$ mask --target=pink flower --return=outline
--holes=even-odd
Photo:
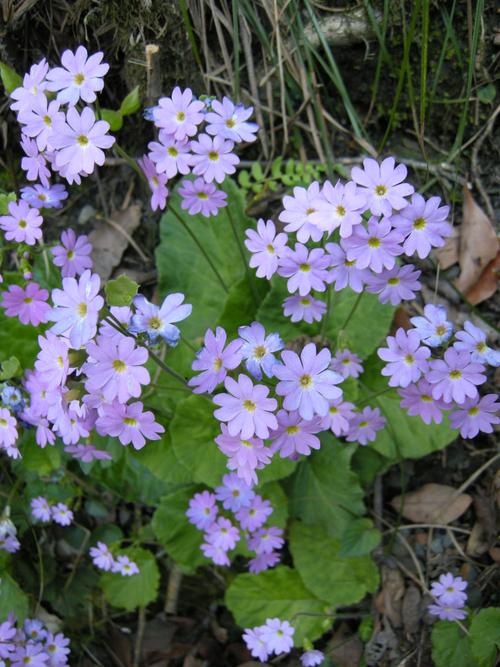
[[[68,508],[66,504],[60,502],[51,507],[51,514],[53,521],[62,526],[66,526],[70,525],[73,520],[73,512]]]
[[[255,493],[247,483],[240,478],[234,473],[229,473],[224,475],[222,480],[223,484],[215,489],[216,493],[216,499],[223,503],[223,508],[231,511],[236,512],[243,507],[249,507],[255,496]]]
[[[188,88],[183,91],[178,87],[175,87],[170,98],[160,98],[158,105],[153,111],[153,115],[156,125],[170,134],[176,139],[181,141],[196,134],[198,125],[203,121],[204,117],[202,111],[204,108],[204,103],[193,99],[192,91]]]
[[[409,385],[405,388],[401,388],[397,391],[403,400],[399,403],[401,407],[405,408],[410,416],[419,416],[425,424],[429,424],[433,421],[438,424],[442,422],[442,410],[446,409],[447,405],[444,401],[433,398],[432,393],[432,385],[423,377],[418,383]]]
[[[307,247],[301,244],[295,244],[295,251],[287,248],[280,258],[278,271],[278,275],[288,278],[287,285],[288,292],[292,293],[298,290],[301,296],[306,296],[311,290],[326,291],[326,284],[329,280],[329,276],[328,269],[330,265],[330,259],[322,248],[313,248],[309,253]]]
[[[379,348],[377,351],[378,356],[383,360],[387,362],[381,372],[382,375],[389,377],[389,386],[394,387],[407,387],[410,383],[415,382],[428,371],[429,365],[427,360],[430,356],[431,352],[429,348],[420,345],[421,342],[418,333],[414,330],[410,330],[406,332],[403,328],[399,328],[394,336],[388,336],[386,340],[388,345],[388,348]]]
[[[69,342],[65,339],[57,336],[50,330],[43,336],[39,335],[38,340],[40,348],[35,365],[35,367],[42,382],[47,386],[55,387],[65,384],[67,376],[73,369],[69,367]]]
[[[26,173],[26,178],[31,181],[39,180],[47,188],[49,184],[50,171],[47,167],[47,161],[45,155],[40,152],[35,141],[31,139],[25,134],[23,134],[21,140],[21,146],[26,156],[21,159],[21,167]]]
[[[284,210],[279,214],[279,220],[286,223],[284,230],[286,232],[297,232],[297,240],[301,243],[306,243],[310,238],[317,243],[322,237],[324,232],[318,225],[312,222],[312,216],[317,210],[314,204],[320,196],[320,187],[318,182],[314,181],[307,189],[302,187],[294,187],[293,192],[293,196],[286,195],[283,199]]]
[[[32,516],[36,519],[45,522],[49,522],[51,519],[51,508],[46,498],[42,496],[37,497],[32,499],[30,504]]]
[[[460,428],[460,433],[463,438],[473,438],[480,432],[489,433],[493,433],[493,425],[500,424],[500,417],[498,414],[500,410],[500,405],[495,394],[487,394],[481,398],[477,397],[466,400],[458,409],[450,413],[449,417],[452,428]]]
[[[362,361],[360,357],[347,349],[338,350],[334,356],[331,363],[331,369],[346,378],[350,377],[357,378],[363,371]]]
[[[452,227],[446,220],[449,213],[449,206],[439,206],[441,202],[441,197],[432,197],[426,201],[420,194],[416,193],[412,195],[411,202],[392,218],[394,227],[406,237],[403,246],[405,254],[410,255],[416,253],[422,259],[428,256],[433,247],[443,247],[445,243],[445,238],[451,235]]]
[[[163,210],[165,207],[169,191],[166,185],[168,179],[167,178],[166,174],[161,174],[157,172],[155,165],[149,157],[146,155],[139,159],[138,158],[138,163],[147,178],[150,189],[152,193],[150,204],[153,211],[158,209]]]
[[[273,551],[269,553],[260,553],[253,558],[248,562],[248,566],[249,572],[256,574],[262,571],[264,571],[272,567],[278,563],[282,559],[280,553]]]
[[[362,212],[365,206],[366,198],[354,182],[350,181],[344,185],[338,180],[334,187],[330,181],[325,181],[320,196],[312,202],[316,211],[309,216],[312,223],[316,224],[320,229],[330,234],[336,229],[340,227],[340,236],[347,239],[352,233],[353,227],[362,222]]]
[[[277,656],[282,653],[289,653],[293,647],[293,636],[296,630],[286,621],[282,621],[278,618],[267,619],[267,620],[261,631],[261,638],[264,641],[269,652],[275,652]]]
[[[216,404],[220,406],[214,413],[215,417],[221,421],[227,422],[229,434],[233,436],[241,435],[242,439],[246,440],[255,434],[261,438],[268,438],[269,430],[277,427],[276,417],[271,413],[277,408],[277,401],[273,398],[268,398],[269,390],[265,385],[253,385],[252,380],[241,373],[236,381],[228,376],[225,381],[225,388],[229,393],[216,394],[213,399]]]
[[[46,289],[41,289],[37,283],[31,282],[24,289],[17,285],[13,285],[9,286],[8,291],[1,294],[2,298],[1,306],[5,309],[5,314],[9,317],[18,316],[22,324],[30,324],[37,327],[41,322],[46,322],[48,314],[52,308],[47,304],[48,294]]]
[[[218,512],[215,495],[207,491],[203,491],[194,495],[189,502],[189,508],[186,512],[189,522],[195,525],[198,529],[203,530],[208,529],[214,522]]]
[[[35,208],[62,208],[62,202],[68,197],[68,193],[62,184],[58,184],[46,187],[36,183],[34,186],[28,186],[21,188],[21,198],[26,201]]]
[[[205,217],[217,214],[220,208],[227,206],[227,195],[224,191],[217,189],[213,183],[207,183],[201,178],[197,178],[194,182],[189,180],[183,181],[178,189],[181,198],[181,207],[188,210],[190,215],[195,215],[199,213]]]
[[[326,311],[326,305],[323,301],[314,298],[309,295],[302,297],[299,295],[294,295],[285,299],[283,303],[284,315],[290,317],[292,322],[295,322],[303,320],[308,323],[321,320]]]
[[[347,442],[357,442],[362,445],[366,445],[369,442],[375,440],[377,432],[385,426],[386,420],[380,413],[379,408],[371,408],[367,405],[360,413],[356,413],[349,424],[349,431],[346,437]]]
[[[275,550],[281,549],[284,544],[284,539],[282,538],[283,530],[277,527],[271,526],[272,527],[262,528],[255,532],[248,540],[248,544],[249,548],[255,551],[259,554],[266,553],[270,554]]]
[[[320,448],[320,440],[315,434],[323,430],[321,424],[321,420],[317,417],[310,420],[303,420],[298,412],[288,412],[284,410],[280,410],[277,414],[278,428],[271,433],[270,437],[272,441],[271,450],[273,453],[279,451],[281,458],[290,458],[295,459],[302,455],[309,455],[312,449],[316,450]]]
[[[342,376],[328,369],[331,361],[331,352],[326,347],[317,354],[315,343],[309,343],[303,349],[300,356],[293,351],[285,350],[281,355],[284,365],[277,365],[274,369],[274,373],[280,381],[276,387],[276,394],[285,397],[283,403],[284,410],[297,411],[304,420],[311,420],[315,414],[324,417],[328,413],[330,400],[336,399],[342,396],[342,390],[335,386],[343,380]]]
[[[156,440],[160,439],[160,434],[164,432],[163,426],[155,422],[153,413],[149,411],[144,412],[142,402],[136,402],[126,405],[121,404],[115,401],[111,404],[102,404],[102,415],[98,417],[96,424],[96,429],[100,435],[109,435],[113,437],[118,437],[121,443],[125,445],[132,443],[134,449],[141,449],[146,444],[146,439],[151,440]]]
[[[249,266],[257,269],[256,273],[257,277],[265,278],[269,281],[278,268],[278,260],[284,254],[288,237],[285,233],[276,234],[276,229],[274,223],[269,219],[266,223],[263,219],[259,219],[257,223],[257,231],[250,229],[246,230],[247,240],[244,241],[245,245],[252,254],[249,262]]]
[[[366,205],[376,217],[380,215],[390,216],[394,210],[399,211],[408,205],[405,198],[414,192],[413,186],[403,182],[407,175],[407,169],[405,165],[401,164],[396,167],[394,157],[388,157],[379,165],[376,160],[369,158],[363,159],[363,169],[356,166],[351,169],[351,179],[361,186],[361,191],[366,197]]]
[[[27,202],[22,200],[18,202],[10,202],[8,207],[10,215],[0,216],[0,228],[5,232],[5,236],[7,240],[26,244],[32,246],[42,237],[41,227],[43,220],[36,208],[30,208]]]
[[[273,508],[268,500],[264,500],[261,496],[256,495],[249,506],[240,508],[236,513],[236,517],[242,529],[250,532],[254,532],[258,529],[262,527],[269,517],[273,512]]]
[[[253,107],[244,108],[240,103],[236,105],[229,99],[224,96],[222,102],[214,99],[211,103],[211,110],[206,114],[205,119],[207,124],[206,131],[211,135],[216,135],[234,142],[252,142],[256,140],[255,134],[258,129],[258,124],[251,122],[247,122],[248,118],[253,114]]]
[[[238,436],[230,436],[226,425],[222,423],[222,434],[216,437],[215,440],[220,449],[229,459],[227,465],[228,469],[235,470],[237,475],[246,482],[248,486],[258,482],[258,480],[255,470],[262,468],[271,462],[272,452],[264,444],[260,438],[254,438],[242,439]]]
[[[68,50],[64,51],[61,57],[62,67],[57,67],[50,70],[47,75],[47,89],[53,91],[58,91],[57,100],[62,104],[67,103],[73,107],[81,99],[89,104],[96,100],[96,93],[103,89],[104,83],[102,79],[109,69],[109,64],[101,63],[103,56],[103,52],[97,52],[89,57],[85,46],[79,46],[75,52]]]
[[[76,236],[75,232],[71,229],[67,229],[61,233],[61,245],[52,248],[53,260],[55,265],[61,268],[61,273],[62,277],[74,277],[82,274],[86,269],[91,269],[93,264],[91,256],[92,246],[88,241],[87,235]]]
[[[321,425],[322,429],[330,429],[334,435],[338,437],[345,435],[349,432],[350,422],[355,416],[354,409],[354,404],[343,400],[341,398],[331,401],[329,410],[326,416],[322,418]]]
[[[139,569],[136,563],[132,561],[126,555],[121,555],[116,558],[112,566],[112,572],[121,574],[123,576],[131,576],[139,573]]]
[[[109,124],[102,120],[96,120],[93,110],[89,107],[85,107],[80,115],[74,106],[67,111],[66,121],[59,123],[55,126],[52,142],[57,151],[55,159],[56,167],[60,169],[66,167],[70,175],[82,173],[91,174],[94,170],[95,164],[102,166],[105,159],[105,155],[102,149],[110,148],[116,139],[108,134]]]
[[[348,260],[354,260],[356,268],[360,269],[371,268],[375,273],[379,273],[384,269],[392,269],[395,264],[395,257],[402,254],[403,250],[400,244],[403,238],[400,233],[392,229],[390,219],[384,217],[379,223],[376,217],[369,218],[367,229],[361,225],[357,226],[355,231],[348,239],[344,239],[343,244]]]
[[[194,393],[212,392],[225,378],[228,370],[233,370],[241,363],[241,356],[240,349],[242,344],[241,340],[232,341],[225,348],[226,340],[226,333],[222,327],[217,327],[215,334],[208,328],[204,340],[204,346],[201,350],[197,352],[196,358],[192,365],[192,369],[196,371],[201,371],[198,375],[190,379],[188,383],[193,389]]]
[[[205,534],[205,539],[207,543],[212,544],[215,548],[220,548],[226,551],[233,549],[240,538],[239,531],[231,522],[231,521],[223,517],[220,517],[208,528]]]
[[[172,178],[178,174],[187,175],[191,170],[191,160],[192,156],[190,151],[191,145],[189,141],[178,141],[172,136],[161,130],[159,136],[159,142],[150,142],[148,145],[149,153],[149,157],[156,167],[157,172],[161,174],[165,174],[168,179]]]
[[[87,463],[97,460],[112,460],[112,456],[108,452],[98,449],[93,445],[89,444],[75,444],[66,446],[64,451],[69,454],[74,458]]]
[[[239,158],[232,152],[234,147],[233,142],[224,140],[219,136],[214,136],[213,138],[206,134],[200,134],[197,141],[191,141],[191,149],[193,153],[191,160],[192,170],[195,175],[202,176],[206,182],[210,182],[215,181],[221,184],[227,175],[235,173]]]
[[[379,301],[383,304],[390,303],[393,305],[398,305],[404,300],[411,300],[415,298],[416,294],[421,288],[421,284],[418,280],[422,272],[416,269],[413,265],[409,264],[401,267],[396,266],[392,269],[383,271],[377,274],[367,273],[366,279],[367,291],[371,293],[379,295]]]
[[[430,365],[431,369],[426,375],[427,380],[433,385],[432,396],[436,399],[442,398],[446,403],[453,402],[461,404],[468,398],[475,398],[478,392],[476,386],[485,382],[484,367],[481,363],[471,362],[471,355],[466,352],[459,352],[453,348],[448,348],[445,353],[443,360],[433,360]]]
[[[369,271],[365,269],[361,269],[357,268],[355,260],[348,259],[345,249],[336,243],[327,243],[325,247],[330,259],[330,265],[329,282],[332,282],[335,291],[340,291],[346,287],[350,287],[354,292],[359,293],[363,291]]]

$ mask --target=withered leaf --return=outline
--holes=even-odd
[[[456,490],[452,487],[445,485],[429,483],[414,491],[406,494],[397,496],[391,500],[392,507],[406,518],[415,523],[447,524],[455,520],[463,514],[473,501],[470,495],[463,493],[456,496]]]
[[[446,270],[458,262],[459,257],[460,235],[460,231],[458,227],[453,227],[452,233],[446,240],[445,245],[441,248],[439,248],[434,251],[441,269]]]
[[[93,247],[92,257],[94,265],[93,269],[103,280],[107,280],[111,275],[115,267],[119,264],[124,253],[130,242],[132,235],[139,225],[141,213],[141,204],[133,204],[126,209],[117,211],[111,215],[109,220],[102,220],[98,228],[94,229],[89,235],[89,239]]]
[[[500,249],[496,256],[486,267],[475,284],[464,294],[467,300],[474,305],[476,305],[486,300],[495,294],[498,288],[498,282],[500,278]]]

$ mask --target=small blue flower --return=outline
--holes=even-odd
[[[250,325],[238,328],[238,333],[243,342],[240,352],[246,361],[246,368],[253,377],[259,380],[262,378],[262,371],[268,378],[274,375],[273,370],[274,366],[282,362],[276,359],[273,353],[278,351],[284,348],[284,344],[278,333],[272,333],[266,336],[265,328],[259,323],[255,322]]]

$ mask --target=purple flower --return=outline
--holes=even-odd
[[[61,237],[61,245],[52,248],[53,260],[56,266],[61,267],[61,273],[62,277],[74,277],[81,274],[88,269],[91,269],[93,264],[91,256],[92,246],[88,241],[87,235],[76,236],[75,232],[71,229],[67,229],[62,232]]]
[[[458,409],[450,413],[449,417],[452,428],[460,428],[460,433],[463,438],[473,438],[480,432],[489,433],[493,433],[493,425],[500,424],[500,418],[498,414],[500,407],[495,394],[488,394],[480,398],[478,397],[466,400]]]
[[[139,569],[136,563],[132,561],[125,555],[121,555],[116,558],[112,567],[112,572],[121,574],[123,576],[131,576],[139,573]]]
[[[262,527],[269,517],[274,512],[271,504],[268,500],[264,500],[261,496],[256,495],[249,506],[240,508],[236,513],[236,518],[239,522],[242,529],[250,532],[254,532],[258,529]]]
[[[42,496],[38,496],[37,498],[32,499],[30,505],[31,509],[31,513],[34,518],[44,522],[48,522],[51,521],[51,507],[47,499]]]
[[[185,175],[191,172],[191,160],[192,156],[190,151],[191,145],[189,141],[178,141],[172,136],[160,130],[159,137],[159,142],[150,142],[148,145],[149,152],[148,156],[155,165],[157,172],[161,174],[165,174],[168,179],[172,178],[179,173]]]
[[[274,223],[269,219],[266,223],[263,219],[259,219],[257,223],[257,231],[250,229],[246,230],[247,240],[244,241],[245,245],[252,254],[249,262],[249,266],[257,269],[256,273],[257,277],[265,277],[268,281],[277,270],[279,258],[284,254],[288,238],[285,233],[276,234],[276,229]]]
[[[393,224],[405,237],[403,248],[406,255],[412,255],[416,252],[418,256],[422,259],[428,256],[432,247],[442,247],[445,243],[445,238],[451,235],[452,231],[451,225],[445,221],[449,213],[449,206],[439,206],[441,202],[441,197],[432,197],[426,201],[419,193],[414,193],[409,204],[392,218]]]
[[[194,182],[189,180],[184,180],[178,190],[181,198],[181,207],[188,210],[190,215],[195,215],[199,213],[205,217],[217,214],[220,208],[227,206],[227,195],[224,191],[217,189],[213,183],[207,183],[201,178],[197,178]]]
[[[385,418],[381,416],[379,408],[371,408],[368,406],[363,409],[361,413],[356,413],[350,422],[349,427],[349,431],[346,437],[347,442],[357,442],[362,445],[365,445],[369,442],[375,440],[377,431],[384,427],[386,422]]]
[[[263,625],[258,627],[245,629],[244,633],[242,637],[246,645],[252,656],[258,659],[262,662],[264,662],[268,659],[270,652],[267,647],[266,643],[262,637]]]
[[[221,327],[217,327],[214,335],[211,329],[208,329],[204,338],[204,347],[197,352],[196,358],[193,362],[192,369],[196,371],[201,371],[198,375],[190,379],[188,383],[189,387],[194,387],[193,393],[212,393],[216,386],[222,382],[225,378],[228,370],[233,370],[241,363],[241,341],[237,340],[233,341],[224,349],[226,341],[226,331]]]
[[[5,309],[5,314],[9,317],[17,316],[22,324],[30,324],[37,327],[41,322],[46,322],[51,308],[47,303],[48,295],[47,290],[40,288],[38,284],[33,282],[28,284],[24,289],[17,285],[10,285],[7,292],[1,293],[2,300],[0,305]]]
[[[63,667],[67,665],[67,655],[69,655],[70,651],[67,647],[69,644],[69,639],[67,638],[61,633],[54,635],[52,633],[48,633],[45,642],[44,649],[48,655],[51,667]]]
[[[112,306],[110,309],[110,313],[126,332],[129,328],[132,316],[132,312],[131,308],[126,306],[120,307]],[[105,320],[101,320],[99,327],[99,335],[105,337],[113,339],[117,342],[125,336],[122,332],[118,330]]]
[[[101,435],[109,435],[113,437],[118,437],[123,446],[131,443],[136,450],[141,449],[146,444],[146,439],[151,440],[156,440],[160,439],[160,434],[164,432],[164,428],[155,421],[153,413],[149,411],[144,412],[142,402],[136,402],[126,405],[115,402],[111,404],[102,404],[102,415],[99,416],[96,422],[96,430]]]
[[[414,192],[413,186],[403,182],[407,175],[407,169],[405,165],[401,164],[396,167],[394,157],[388,157],[379,165],[376,160],[369,158],[363,159],[363,169],[356,166],[351,169],[351,179],[361,186],[361,192],[366,195],[366,205],[374,215],[381,215],[390,216],[394,210],[400,210],[407,206],[407,202],[405,198]]]
[[[376,273],[380,273],[384,268],[391,269],[395,266],[395,257],[403,253],[401,245],[402,235],[391,227],[391,219],[383,218],[379,223],[376,217],[372,217],[368,220],[367,229],[360,224],[349,238],[342,241],[348,260],[355,260],[355,266],[359,269],[369,268]]]
[[[354,291],[358,293],[363,291],[367,276],[369,272],[365,269],[360,269],[356,267],[356,261],[347,259],[346,253],[343,247],[335,243],[328,243],[325,247],[330,259],[330,263],[329,282],[332,282],[335,291],[339,291],[348,286]]]
[[[223,503],[223,508],[231,511],[236,512],[243,507],[249,507],[255,497],[255,493],[246,482],[241,479],[234,473],[230,473],[223,476],[222,480],[223,484],[215,489],[216,499]]]
[[[463,609],[445,605],[439,603],[437,604],[432,604],[428,606],[428,610],[431,615],[436,616],[441,620],[453,621],[460,620],[464,620],[469,612]]]
[[[50,329],[57,335],[63,334],[69,338],[71,347],[78,349],[90,341],[95,335],[97,328],[97,321],[99,313],[104,304],[103,298],[99,296],[100,280],[98,274],[91,274],[90,270],[86,270],[79,279],[68,277],[62,280],[63,290],[55,288],[52,292],[52,299],[54,306],[48,319],[56,323]]]
[[[15,444],[18,436],[16,427],[17,423],[16,419],[11,414],[7,408],[0,408],[0,448],[7,449]]]
[[[189,522],[193,524],[200,530],[207,530],[214,522],[218,512],[215,495],[207,491],[195,494],[189,501],[189,508],[186,512]]]
[[[454,402],[461,404],[468,398],[475,398],[478,392],[476,386],[485,382],[484,368],[482,364],[471,362],[471,356],[466,352],[460,352],[450,347],[444,354],[444,360],[433,360],[430,365],[431,371],[425,376],[432,385],[432,394],[435,399],[443,399],[446,403]]]
[[[211,543],[201,543],[201,549],[203,553],[206,558],[212,560],[216,565],[225,566],[230,566],[230,560],[227,554],[227,551],[218,546]]]
[[[0,228],[5,232],[5,236],[7,240],[25,244],[32,246],[42,237],[42,232],[41,227],[43,220],[38,210],[29,206],[27,202],[21,200],[18,203],[14,202],[10,202],[8,207],[10,215],[0,216]]]
[[[0,536],[0,550],[2,550],[12,554],[16,552],[20,549],[20,543],[16,536],[7,534],[7,535]]]
[[[433,421],[438,424],[442,422],[442,410],[446,409],[447,405],[444,401],[433,398],[432,393],[432,385],[423,377],[418,383],[409,385],[405,388],[398,389],[398,393],[403,399],[400,403],[401,407],[405,408],[410,416],[419,416],[425,424],[431,424]]]
[[[42,645],[29,642],[22,646],[18,646],[10,658],[12,660],[11,667],[26,667],[27,664],[30,667],[47,667],[48,655],[44,651]]]
[[[73,520],[73,512],[68,508],[66,504],[61,502],[56,504],[51,507],[51,516],[54,522],[62,526],[66,526],[70,525]]]
[[[136,347],[133,339],[125,336],[117,342],[105,337],[98,338],[96,344],[92,341],[87,344],[88,361],[83,365],[82,370],[87,376],[85,387],[89,393],[101,392],[106,402],[111,402],[116,398],[120,403],[124,403],[131,397],[138,398],[141,394],[141,385],[146,385],[150,383],[150,376],[148,370],[142,366],[148,361],[148,351],[143,347]]]
[[[321,651],[312,649],[305,652],[301,655],[300,660],[302,667],[314,667],[321,664],[325,660],[325,655]]]
[[[58,91],[57,100],[62,104],[73,106],[81,99],[89,104],[96,100],[96,92],[102,91],[104,84],[102,79],[109,70],[109,65],[101,62],[103,57],[103,52],[97,52],[89,57],[85,46],[79,46],[75,52],[68,50],[64,51],[61,57],[61,63],[63,67],[57,67],[50,70],[47,75],[48,82],[47,89],[53,91]]]
[[[441,305],[436,306],[428,303],[424,308],[424,316],[412,317],[410,321],[419,335],[422,341],[431,347],[436,347],[445,343],[450,337],[453,331],[453,325],[447,321],[447,315],[445,307]]]
[[[333,358],[330,366],[332,370],[339,374],[344,378],[352,377],[357,379],[363,371],[362,361],[360,357],[348,349],[344,349],[337,351]]]
[[[253,558],[248,562],[248,567],[250,572],[256,574],[260,572],[269,569],[281,561],[281,555],[277,552],[273,551],[269,553],[260,553]]]
[[[248,540],[248,546],[258,554],[266,553],[269,554],[276,550],[281,549],[284,544],[284,539],[282,538],[283,530],[277,527],[271,526],[272,527],[262,528],[255,532]]]
[[[342,376],[328,369],[331,361],[331,352],[326,347],[317,354],[315,343],[309,343],[303,349],[300,356],[291,350],[284,350],[281,355],[284,365],[275,367],[274,372],[280,381],[276,387],[276,394],[284,396],[283,409],[292,411],[297,410],[304,420],[311,420],[315,414],[323,417],[328,413],[329,401],[342,397],[342,390],[335,386],[343,380]]]
[[[29,72],[24,75],[22,86],[15,89],[11,92],[10,97],[15,101],[11,105],[11,109],[18,112],[25,110],[31,109],[36,99],[41,97],[46,87],[46,83],[45,79],[48,69],[48,65],[44,57],[39,63],[32,65]]]
[[[288,278],[287,285],[288,291],[292,293],[298,290],[301,296],[306,296],[313,289],[321,292],[326,290],[326,283],[329,282],[329,276],[328,269],[330,265],[330,258],[322,248],[314,248],[309,252],[306,246],[299,243],[295,245],[295,251],[287,247],[279,260],[278,275]]]
[[[99,569],[105,571],[111,571],[114,564],[114,559],[113,555],[106,544],[102,542],[98,541],[96,547],[92,547],[89,552],[92,559],[94,565]]]
[[[272,452],[266,447],[260,438],[251,438],[244,440],[239,437],[235,437],[230,435],[225,424],[222,424],[222,434],[216,437],[215,440],[220,449],[229,459],[227,463],[228,469],[236,471],[236,474],[250,486],[258,481],[255,470],[262,468],[271,461]]]
[[[26,186],[21,189],[21,198],[29,203],[33,207],[38,209],[43,208],[62,208],[62,201],[68,198],[68,193],[63,185],[58,184],[50,186],[45,186],[37,184],[33,186]]]
[[[59,110],[60,106],[59,102],[55,101],[49,102],[45,95],[39,95],[33,102],[30,108],[26,110],[21,110],[18,117],[19,122],[24,124],[22,132],[31,138],[35,138],[37,146],[40,151],[53,147],[51,141],[54,135],[54,131],[61,122],[64,122],[64,113]]]
[[[458,352],[469,352],[471,356],[471,361],[490,365],[496,367],[500,366],[500,352],[494,350],[487,346],[486,342],[487,338],[486,333],[469,321],[465,321],[464,330],[456,333],[456,341],[453,346]]]
[[[41,380],[48,386],[56,387],[65,384],[67,376],[73,369],[69,367],[69,356],[68,358],[69,346],[67,340],[57,336],[50,331],[47,331],[44,338],[41,334],[38,338],[38,343],[40,347],[35,366]]]
[[[0,658],[9,658],[11,654],[15,649],[14,639],[17,633],[17,630],[13,616],[10,613],[7,620],[0,624]]]
[[[296,630],[286,621],[282,621],[278,618],[274,618],[270,619],[267,619],[265,625],[262,627],[261,636],[267,647],[269,652],[273,652],[277,655],[290,652],[293,647],[293,636]]]
[[[26,178],[31,181],[40,180],[43,185],[47,187],[49,186],[50,171],[47,167],[47,160],[45,155],[40,152],[35,141],[31,139],[26,135],[22,133],[21,146],[26,156],[21,159],[21,167],[26,173]]]
[[[207,543],[226,551],[232,550],[236,545],[240,538],[239,531],[231,522],[231,521],[223,517],[219,517],[207,530],[205,534],[205,539]]]
[[[246,122],[253,112],[253,107],[246,108],[240,104],[235,105],[229,98],[223,97],[222,102],[214,99],[211,103],[211,110],[206,114],[205,119],[207,124],[206,131],[211,135],[216,135],[234,142],[252,142],[256,140],[255,134],[258,129],[258,124],[251,122]]]
[[[229,434],[233,436],[241,435],[242,439],[246,440],[255,434],[261,438],[268,438],[269,430],[277,427],[276,417],[271,413],[277,408],[277,401],[273,398],[268,398],[269,388],[263,385],[253,385],[252,381],[247,376],[240,374],[237,381],[229,377],[225,378],[225,387],[228,393],[216,394],[213,399],[215,404],[222,406],[214,411],[215,417],[221,421],[227,422]]]
[[[271,450],[273,453],[279,450],[281,458],[289,458],[296,459],[300,455],[309,455],[312,449],[320,449],[320,443],[319,439],[315,434],[322,430],[321,421],[318,417],[305,421],[298,412],[287,412],[281,409],[277,414],[278,428],[271,433],[270,437],[272,441]]]
[[[310,238],[317,243],[322,237],[324,231],[311,221],[311,216],[317,211],[313,203],[317,201],[320,196],[320,188],[319,183],[315,181],[306,189],[302,187],[294,187],[293,192],[293,196],[286,195],[283,199],[283,205],[285,210],[280,213],[279,220],[287,224],[284,229],[285,232],[297,232],[297,240],[301,243],[306,243]]]
[[[191,149],[193,153],[191,160],[192,170],[195,175],[202,176],[205,181],[210,183],[214,180],[219,183],[223,182],[227,174],[231,174],[235,173],[236,169],[235,165],[239,164],[239,159],[236,155],[232,153],[234,146],[233,142],[225,140],[219,136],[214,136],[213,138],[206,134],[200,134],[197,141],[191,141]]]
[[[468,584],[460,577],[454,577],[450,572],[440,575],[438,581],[433,582],[431,586],[431,594],[436,598],[438,603],[445,606],[458,607],[464,606],[468,594],[464,592]]]
[[[380,374],[389,377],[389,386],[394,387],[407,387],[410,383],[415,382],[428,370],[429,364],[427,360],[431,356],[431,351],[426,346],[420,346],[421,341],[419,335],[413,329],[406,332],[403,328],[399,328],[394,336],[388,336],[386,340],[388,345],[388,348],[379,348],[377,351],[378,356],[383,360],[387,362]]]
[[[97,460],[112,460],[112,456],[108,452],[98,449],[93,445],[89,444],[77,444],[73,445],[69,445],[65,447],[64,451],[69,454],[74,458],[87,463]]]
[[[36,619],[31,619],[27,618],[24,622],[23,628],[28,638],[36,642],[45,639],[48,633],[43,624],[40,620]]]
[[[148,181],[149,187],[152,193],[150,203],[152,211],[161,210],[165,208],[169,191],[166,185],[168,179],[166,174],[161,174],[157,172],[155,165],[149,157],[146,155],[139,159],[138,158],[138,163]]]
[[[142,295],[135,296],[133,302],[136,309],[136,314],[132,316],[130,331],[137,333],[146,333],[151,341],[155,341],[159,335],[162,338],[173,348],[178,342],[181,334],[180,330],[172,323],[181,321],[189,317],[192,311],[192,304],[183,304],[185,296],[181,293],[174,293],[167,296],[160,307],[151,303]]]
[[[102,149],[110,148],[116,139],[108,134],[110,126],[106,121],[96,120],[93,110],[89,107],[85,107],[80,115],[74,106],[67,111],[66,121],[60,122],[55,127],[52,142],[57,151],[55,159],[57,169],[67,168],[69,176],[81,173],[90,174],[94,171],[95,164],[102,166],[105,159],[105,155]]]
[[[265,329],[260,323],[254,322],[248,326],[239,327],[238,333],[242,342],[242,346],[240,350],[241,355],[246,362],[246,368],[254,378],[261,380],[263,371],[267,377],[273,377],[273,368],[278,362],[273,353],[283,349],[284,345],[278,333],[272,333],[266,336]]]
[[[351,181],[344,185],[338,180],[334,187],[330,181],[325,181],[320,196],[312,202],[316,211],[310,215],[311,222],[317,225],[321,230],[331,234],[335,229],[340,228],[340,236],[347,239],[352,233],[352,228],[362,222],[362,212],[365,208],[366,198],[357,187],[355,183]]]
[[[329,410],[326,416],[322,418],[321,425],[322,430],[330,429],[335,436],[339,437],[348,434],[350,427],[350,421],[354,418],[355,414],[353,410],[354,406],[351,402],[343,402],[342,398],[331,401]]]
[[[181,141],[196,134],[198,125],[204,120],[204,115],[202,112],[205,104],[201,101],[193,100],[193,95],[191,89],[187,88],[183,92],[179,87],[175,87],[170,98],[164,97],[159,99],[158,106],[154,108],[153,113],[154,120],[157,127],[163,129],[170,134],[176,139]]]
[[[421,289],[421,285],[418,279],[421,275],[421,271],[415,269],[413,265],[408,264],[401,267],[395,266],[393,269],[385,270],[378,274],[368,273],[366,277],[367,291],[379,295],[379,301],[383,304],[390,303],[393,305],[398,305],[404,300],[410,300],[415,298],[416,292]]]
[[[326,311],[326,305],[323,301],[316,299],[309,295],[302,297],[299,295],[294,295],[285,299],[283,303],[284,315],[286,316],[290,316],[292,322],[297,322],[303,320],[308,323],[321,320]]]

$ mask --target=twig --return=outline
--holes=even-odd
[[[170,571],[167,587],[164,609],[166,614],[175,615],[177,612],[177,608],[178,600],[183,574],[178,565],[174,562]]]
[[[134,649],[134,656],[133,667],[139,667],[141,658],[143,638],[144,638],[145,627],[146,613],[145,607],[139,607],[138,616],[138,624],[135,644]]]

